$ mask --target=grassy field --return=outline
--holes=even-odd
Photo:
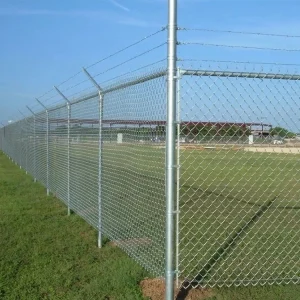
[[[0,299],[11,300],[22,299],[26,300],[53,299],[143,299],[138,283],[142,279],[148,274],[119,249],[106,244],[100,251],[96,245],[97,235],[96,231],[77,215],[66,216],[66,207],[60,201],[53,197],[46,197],[45,190],[40,184],[34,184],[32,178],[9,161],[4,155],[0,153],[0,237],[1,241],[0,254]]]
[[[181,150],[180,209],[179,235],[180,239],[179,256],[181,278],[193,279],[201,274],[201,281],[211,283],[216,281],[249,280],[299,276],[299,194],[299,176],[300,164],[299,155],[288,155],[268,153],[255,153],[227,150],[215,151]],[[18,247],[8,246],[13,254],[18,248],[21,252],[13,257],[29,256],[31,249],[48,247],[46,254],[53,258],[37,256],[37,276],[27,275],[32,280],[43,278],[40,273],[46,272],[46,277],[41,280],[43,286],[50,273],[49,269],[57,270],[60,275],[52,276],[48,286],[51,290],[45,299],[76,299],[70,291],[82,293],[93,293],[94,286],[89,290],[90,281],[96,283],[104,272],[103,267],[110,271],[110,265],[121,265],[115,261],[111,261],[103,266],[102,257],[109,260],[111,252],[125,260],[128,265],[122,270],[131,274],[134,282],[124,282],[124,275],[116,274],[117,268],[111,273],[129,288],[109,285],[105,291],[112,290],[108,297],[97,295],[102,299],[139,299],[141,295],[136,283],[146,274],[118,250],[107,245],[100,251],[95,248],[96,233],[78,217],[67,218],[65,208],[55,199],[45,197],[42,188],[34,184],[1,156],[2,171],[9,175],[0,177],[3,192],[0,196],[3,217],[1,216],[3,235],[13,245],[18,245],[19,239],[26,243],[23,253]],[[112,239],[122,241],[150,238],[152,244],[135,242],[119,244],[123,249],[154,274],[163,273],[164,219],[164,148],[128,145],[105,145],[103,152],[103,195],[102,212],[105,217],[102,224],[104,232]],[[72,189],[74,194],[72,208],[97,229],[97,163],[97,148],[87,145],[72,145],[71,160],[76,161],[71,170]],[[272,287],[262,287],[214,290],[215,299],[297,299],[300,292],[298,286]],[[62,270],[70,270],[65,266],[59,267],[58,256],[66,263],[77,265],[76,257],[90,257],[90,252],[95,253],[94,258],[98,264],[86,258],[78,268],[83,272],[83,284],[72,279],[76,272],[70,272],[70,279],[62,280]],[[56,180],[65,170],[65,155],[52,156],[51,164],[57,170],[51,174],[53,189],[60,190],[65,184]],[[25,265],[25,271],[35,274],[33,266],[27,268],[31,259],[22,259],[19,265]],[[85,269],[96,268],[88,273],[96,277],[91,279],[82,269],[86,265]],[[66,294],[55,294],[53,286],[63,290]],[[27,276],[21,276],[21,284],[25,288]],[[65,288],[59,286],[60,279],[70,285]],[[32,234],[33,225],[35,230],[42,229],[39,233]],[[130,296],[123,291],[136,291]],[[89,232],[82,235],[83,227]],[[5,267],[7,271],[10,267],[11,261]],[[10,184],[14,187],[10,196]],[[95,274],[101,268],[100,276]],[[225,242],[231,240],[230,247]],[[92,209],[86,211],[88,204]],[[29,299],[40,299],[36,296]],[[12,179],[8,180],[10,172]],[[135,271],[129,271],[132,266]]]
[[[248,283],[266,279],[281,282],[281,278],[287,278],[286,283],[298,280],[300,267],[296,249],[300,249],[299,222],[300,203],[299,198],[300,184],[299,180],[300,166],[299,154],[289,154],[236,151],[228,149],[212,150],[184,149],[180,149],[179,220],[179,245],[178,250],[179,278],[191,280],[195,278],[203,284],[210,283],[229,284],[233,281],[244,281]],[[164,256],[165,184],[164,171],[165,149],[159,145],[144,145],[135,143],[113,144],[105,143],[103,148],[101,200],[102,230],[110,239],[121,242],[118,244],[137,261],[157,276],[162,276],[164,271]],[[90,141],[71,144],[70,186],[71,208],[96,229],[99,229],[98,176],[98,144]],[[67,189],[66,172],[67,165],[66,144],[54,144],[50,146],[50,190],[66,203],[67,199]],[[39,176],[44,183],[45,173],[43,159],[39,165]],[[225,245],[232,239],[230,247]],[[40,154],[45,152],[41,149]]]
[[[183,278],[195,279],[203,284],[229,284],[233,281],[237,283],[243,281],[248,284],[260,282],[268,283],[268,280],[279,282],[299,281],[300,263],[298,259],[300,246],[300,225],[299,221],[300,213],[300,185],[299,181],[300,155],[265,153],[251,153],[242,151],[222,150],[206,150],[202,151],[188,150],[181,151],[182,166],[181,171],[179,239],[179,268]]]

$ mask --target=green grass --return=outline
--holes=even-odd
[[[196,151],[184,150],[181,155],[182,161],[180,199],[180,243],[179,250],[181,277],[196,278],[204,284],[228,284],[232,282],[243,281],[254,284],[266,280],[289,283],[292,277],[297,281],[300,275],[300,263],[298,259],[300,246],[299,222],[300,212],[300,183],[298,179],[300,167],[300,155],[264,153],[252,153],[241,151],[222,150],[218,151]],[[271,205],[264,209],[272,201]],[[250,222],[252,218],[256,219]]]
[[[96,247],[97,233],[85,221],[76,215],[66,216],[66,208],[59,200],[52,197],[46,197],[44,188],[39,184],[33,184],[32,178],[28,176],[16,166],[11,163],[4,155],[0,153],[0,236],[1,240],[0,255],[0,299],[10,300],[21,299],[108,299],[144,299],[137,283],[147,275],[145,271],[119,249],[106,244],[101,250]]]
[[[300,275],[299,254],[300,243],[299,230],[299,184],[300,162],[299,155],[292,155],[221,150],[215,151],[181,150],[180,207],[180,235],[179,257],[181,277],[192,279],[201,273],[203,282],[208,284],[218,281],[254,280],[267,278],[273,280],[283,277],[288,278]],[[32,183],[32,179],[26,176],[1,155],[0,160],[0,233],[3,246],[0,251],[0,294],[7,299],[86,299],[142,299],[137,283],[146,273],[120,251],[107,245],[100,251],[95,246],[96,232],[76,215],[66,217],[66,209],[57,199],[45,197],[44,188]],[[122,244],[123,249],[154,274],[163,274],[164,238],[164,149],[139,145],[105,145],[103,151],[103,192],[102,196],[103,228],[107,236],[115,240],[124,240],[134,238],[151,238],[152,244]],[[71,171],[73,209],[97,228],[97,221],[97,146],[86,145],[72,145],[71,158],[74,162]],[[299,299],[300,286],[287,286],[230,288],[215,289],[215,299]],[[238,239],[207,268],[207,262],[220,253],[220,248],[265,205],[276,197],[274,203],[254,222],[243,231],[242,239]],[[64,188],[65,181],[56,180],[65,174],[65,151],[63,155],[53,156],[50,163],[56,169],[52,174],[54,189]],[[88,205],[95,209],[89,212],[83,209]],[[203,277],[203,267],[206,271]]]
[[[289,283],[299,277],[300,264],[297,258],[300,246],[299,225],[300,201],[299,197],[300,183],[298,179],[300,174],[300,162],[299,155],[269,153],[258,153],[228,150],[181,150],[180,155],[179,246],[178,250],[179,278],[192,280],[200,274],[202,284],[229,284],[240,280],[254,284],[265,279],[273,281]],[[102,229],[111,240],[124,241],[134,239],[149,239],[152,243],[122,243],[121,247],[143,266],[157,276],[163,276],[164,272],[165,173],[164,160],[166,150],[162,147],[132,143],[120,145],[105,143],[103,150],[102,189]],[[98,223],[98,152],[96,143],[71,144],[71,208],[97,229]],[[65,178],[66,151],[59,151],[56,145],[56,158],[51,160],[54,178]],[[241,234],[223,251],[224,245],[271,200],[273,204],[258,218],[243,230]],[[208,269],[207,264],[212,258],[216,259]],[[61,187],[66,186],[60,182]]]

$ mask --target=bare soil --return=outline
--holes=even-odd
[[[285,147],[275,146],[275,147],[270,146],[268,147],[246,147],[245,146],[244,151],[257,152],[276,153],[295,154],[300,154],[300,148],[298,147]]]
[[[164,300],[165,298],[165,283],[164,279],[158,278],[152,279],[148,279],[148,278],[141,281],[140,285],[143,292],[143,296],[146,297],[151,300]],[[213,293],[211,289],[201,289],[199,288],[181,291],[179,291],[181,290],[176,288],[175,293],[176,297],[174,298],[177,300],[202,300],[211,298],[213,295]]]

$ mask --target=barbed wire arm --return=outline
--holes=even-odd
[[[84,67],[82,68],[84,72],[89,79],[95,86],[98,90],[100,92],[102,92],[103,91],[101,87],[100,86],[90,74]]]

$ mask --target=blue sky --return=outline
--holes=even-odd
[[[0,64],[1,68],[0,79],[0,121],[4,122],[19,117],[18,109],[27,114],[25,105],[36,106],[34,98],[41,95],[80,70],[82,66],[87,66],[166,25],[167,19],[167,0],[92,0],[88,1],[70,0],[59,1],[3,0],[0,3]],[[222,29],[246,31],[272,32],[281,34],[300,35],[300,22],[299,18],[300,2],[296,0],[251,0],[238,1],[222,0],[181,0],[179,4],[178,22],[180,27]],[[231,60],[296,63],[300,63],[300,52],[260,51],[197,46],[180,46],[178,58]],[[189,42],[212,43],[296,49],[300,48],[300,39],[277,38],[197,31],[189,32],[179,32],[179,40]],[[96,74],[137,54],[164,42],[166,37],[166,31],[119,56],[112,58],[91,71]],[[159,50],[132,62],[129,67],[119,68],[115,75],[165,57],[165,46]],[[185,63],[186,67],[199,67],[200,63]],[[266,67],[259,66],[260,70],[271,70]],[[100,81],[109,77],[99,76]],[[113,72],[108,76],[114,76]]]

